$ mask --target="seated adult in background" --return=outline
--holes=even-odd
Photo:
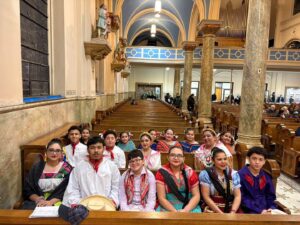
[[[119,189],[120,211],[153,211],[156,203],[156,183],[155,178],[151,171],[144,167],[144,157],[142,152],[138,150],[132,150],[127,156],[130,167],[127,171],[123,173],[120,182]]]
[[[109,159],[114,162],[117,166],[119,168],[125,168],[126,166],[126,161],[124,151],[117,146],[115,145],[117,136],[116,132],[112,130],[107,130],[103,135],[105,143],[105,146],[103,154],[104,157]]]
[[[215,131],[210,128],[204,128],[202,131],[202,135],[203,143],[198,150],[195,151],[195,168],[199,170],[202,170],[208,167],[212,166],[213,163],[211,158],[212,152],[213,147],[217,147],[223,150],[227,156],[228,162],[231,168],[232,168],[232,163],[233,161],[232,156],[230,152],[222,142],[218,141],[217,135]]]
[[[228,131],[224,132],[222,132],[219,137],[220,137],[220,140],[230,152],[232,155],[236,154],[235,151],[234,147],[235,143],[234,138],[230,132]]]
[[[161,166],[161,156],[159,151],[156,151],[151,148],[152,144],[152,137],[149,133],[145,132],[140,135],[141,149],[142,152],[144,157],[144,161],[145,167],[149,169],[150,170],[158,170]]]
[[[156,211],[189,212],[202,212],[198,204],[200,199],[199,184],[198,178],[196,173],[188,166],[184,164],[184,153],[181,147],[174,146],[170,148],[168,160],[170,162],[157,171],[156,175],[157,189],[157,194],[159,202],[159,205]]]
[[[244,166],[239,172],[241,183],[242,202],[241,203],[242,210],[246,213],[251,213],[260,214],[271,213],[271,210],[276,208],[275,202],[276,198],[275,192],[271,177],[262,170],[262,168],[266,161],[266,153],[264,149],[260,147],[253,147],[247,152],[247,156],[249,161],[249,165]]]
[[[289,118],[290,116],[290,114],[287,106],[284,106],[281,108],[280,117],[285,118]]]
[[[178,141],[174,140],[174,132],[171,128],[167,128],[164,132],[164,140],[162,140],[158,141],[157,147],[157,151],[161,152],[162,153],[168,153],[170,148],[170,147],[175,146],[181,147],[180,143]]]
[[[76,205],[78,205],[83,198],[93,195],[101,195],[106,197],[110,199],[114,202],[117,207],[119,203],[118,194],[120,175],[119,170],[115,163],[108,159],[103,157],[104,147],[104,141],[99,137],[92,137],[88,142],[87,146],[89,155],[86,159],[81,161],[73,170],[70,176],[69,183],[64,195],[63,200],[63,204],[69,207]]]
[[[85,127],[81,129],[81,137],[80,142],[85,145],[87,145],[87,143],[90,137],[90,132],[89,128]]]
[[[186,152],[192,152],[196,150],[200,147],[199,143],[196,141],[195,140],[195,132],[193,128],[187,128],[185,131],[185,140],[180,142],[181,145],[185,153]]]
[[[87,146],[81,143],[80,142],[81,135],[81,131],[79,127],[77,126],[71,126],[68,131],[68,137],[71,143],[65,147],[65,150],[66,160],[72,167],[76,167],[77,164],[83,159],[87,156]]]
[[[276,107],[273,103],[266,111],[266,112],[268,115],[269,116],[277,117],[278,115],[278,110],[277,112]]]
[[[201,191],[203,198],[205,202],[203,207],[205,212],[224,213],[236,213],[239,209],[241,201],[240,182],[239,176],[237,172],[228,167],[227,157],[224,151],[216,147],[213,149],[212,156],[213,166],[202,171],[199,176],[200,183],[201,187]]]
[[[69,179],[69,175],[72,169],[71,165],[66,162],[62,161],[63,156],[62,152],[63,144],[59,139],[53,139],[48,143],[45,155],[45,161],[41,161],[34,165],[30,171],[27,178],[25,180],[23,193],[24,201],[22,208],[25,209],[33,209],[37,206],[41,207],[48,206],[59,205],[62,201],[65,190],[68,184]]]
[[[119,136],[120,136],[120,139],[117,145],[120,148],[124,151],[127,152],[131,151],[135,149],[136,149],[134,142],[131,139],[130,141],[130,136],[129,132],[121,132]]]

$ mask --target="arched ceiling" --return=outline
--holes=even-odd
[[[155,18],[154,8],[155,4],[155,0],[114,0],[115,12],[119,15],[121,15],[122,36],[128,40],[128,43],[133,43],[133,38],[139,38],[135,35],[144,29],[150,28],[151,24],[155,23],[158,29],[170,35],[175,43],[175,47],[179,45],[178,40],[184,41],[189,39],[188,35],[189,35],[190,24],[191,20],[193,7],[204,9],[208,11],[209,8],[210,0],[161,0],[162,5],[162,9],[160,14],[160,18]],[[200,15],[201,18],[205,18],[208,16]],[[143,33],[143,38],[145,38],[145,33]],[[203,14],[202,10],[199,14]],[[209,12],[204,12],[206,15]],[[160,35],[164,35],[162,32]],[[165,37],[167,39],[171,38]],[[150,32],[149,35],[150,38]]]

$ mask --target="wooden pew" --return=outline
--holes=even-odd
[[[282,152],[281,153],[282,159],[282,163],[281,165],[282,171],[293,177],[298,177],[300,173],[299,169],[300,169],[299,165],[300,159],[300,137],[296,136],[295,137],[295,132],[293,129],[289,129],[285,127],[283,127],[280,134],[279,133]]]
[[[263,225],[299,225],[300,216],[296,215],[260,215],[238,214],[193,213],[163,212],[165,213],[157,212],[113,212],[91,211],[86,219],[82,223],[82,225],[93,225],[97,224],[102,225],[137,225],[135,224],[152,225],[156,224],[159,225],[171,225],[180,224],[197,225],[201,224],[208,225],[246,225],[250,224]],[[28,218],[32,211],[28,210],[0,210],[0,224],[3,225],[13,224],[18,225],[32,224],[39,225],[54,225],[58,224],[67,225],[69,223],[60,218],[40,218],[30,219]]]

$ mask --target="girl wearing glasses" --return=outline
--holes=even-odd
[[[156,211],[187,212],[202,212],[198,204],[200,200],[199,183],[197,175],[193,169],[185,164],[184,163],[184,156],[183,149],[180,147],[174,146],[170,148],[168,159],[169,163],[163,166],[156,174],[157,192],[159,203],[159,205]]]
[[[131,168],[124,172],[120,180],[119,196],[120,202],[120,207],[121,211],[154,211],[156,200],[156,193],[155,178],[151,171],[145,168],[144,163],[144,158],[143,153],[139,150],[133,150],[127,156],[130,167]]]
[[[58,139],[53,139],[48,143],[45,155],[45,161],[40,161],[32,167],[25,181],[24,186],[23,198],[24,197],[23,209],[33,209],[37,206],[42,207],[47,206],[60,205],[66,188],[68,184],[69,177],[72,167],[66,162],[62,161],[62,151],[63,143]]]

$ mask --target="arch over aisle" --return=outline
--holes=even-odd
[[[145,15],[151,13],[153,13],[153,9],[152,8],[148,8],[148,9],[143,10],[138,13],[132,17],[128,23],[127,23],[123,33],[124,38],[127,38],[130,27],[140,18]],[[167,16],[173,21],[174,21],[177,26],[178,26],[180,34],[183,38],[183,40],[187,40],[186,39],[185,27],[184,26],[177,17],[173,14],[166,10],[162,9],[161,12],[161,14],[163,14]]]
[[[168,32],[161,29],[157,28],[157,31],[163,34],[168,38],[172,45],[172,47],[176,47],[176,44],[174,40],[170,34]],[[133,42],[138,36],[144,32],[149,31],[150,33],[150,28],[146,28],[144,29],[143,29],[137,32],[133,37],[129,43],[129,46],[131,46]]]

